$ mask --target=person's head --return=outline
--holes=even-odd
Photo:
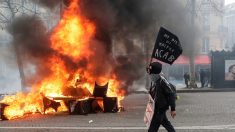
[[[152,74],[160,74],[162,70],[162,64],[158,62],[152,62],[149,66],[149,73]]]
[[[235,74],[235,64],[230,66],[229,67],[229,72]]]

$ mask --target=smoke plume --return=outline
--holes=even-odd
[[[49,40],[47,30],[43,23],[43,22],[39,17],[33,16],[22,16],[15,19],[12,24],[8,26],[8,31],[13,35],[14,39],[12,43],[13,43],[14,47],[17,47],[19,52],[17,55],[20,55],[20,58],[25,68],[23,69],[27,69],[27,66],[34,65],[35,67],[33,72],[35,73],[33,77],[31,73],[25,74],[27,79],[33,79],[35,83],[35,81],[40,80],[51,72],[47,70],[43,64],[48,60],[46,59],[53,55],[53,50],[50,49],[49,44]],[[29,81],[30,82],[33,80]]]
[[[48,8],[51,9],[55,8],[62,0],[34,0],[31,2],[34,2],[40,5]]]
[[[33,78],[39,80],[51,73],[49,69],[45,69],[45,65],[40,65],[46,63],[51,56],[55,55],[59,56],[64,61],[66,66],[69,71],[73,71],[82,67],[86,70],[90,70],[92,75],[98,77],[106,75],[107,71],[113,72],[121,82],[122,88],[127,92],[134,82],[144,77],[145,72],[145,68],[149,55],[152,51],[156,38],[159,27],[163,26],[178,35],[183,47],[184,53],[189,56],[196,54],[195,48],[196,34],[191,34],[198,30],[188,22],[187,12],[180,1],[174,0],[80,0],[81,11],[84,16],[96,24],[96,36],[92,41],[93,45],[89,48],[96,54],[87,58],[83,58],[77,62],[75,62],[67,56],[64,56],[56,52],[49,47],[49,37],[50,35],[40,19],[34,16],[26,16],[18,18],[9,26],[9,30],[14,37],[14,43],[19,46],[23,59],[26,64],[29,63],[35,65],[34,78],[31,73],[27,78]],[[61,0],[40,0],[39,4],[51,8],[55,7]],[[96,67],[92,69],[85,69],[89,63],[95,64]]]
[[[199,30],[197,30],[197,26],[193,25],[189,22],[190,14],[186,13],[188,12],[180,1],[172,0],[84,0],[81,4],[83,14],[88,18],[96,23],[101,30],[100,32],[104,32],[107,34],[106,37],[110,37],[114,42],[112,46],[117,47],[121,45],[121,48],[115,50],[122,50],[123,50],[125,55],[116,55],[116,60],[118,64],[114,69],[114,71],[117,75],[119,79],[123,80],[126,89],[130,87],[134,82],[144,76],[144,71],[148,58],[145,57],[151,57],[147,54],[151,54],[156,38],[160,25],[168,29],[178,36],[180,40],[183,47],[184,54],[187,56],[194,56],[198,52],[197,50],[196,39],[199,33]],[[104,41],[103,45],[108,45],[111,43],[105,43]],[[133,43],[137,41],[139,43]],[[112,54],[116,54],[117,51]]]

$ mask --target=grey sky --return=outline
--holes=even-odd
[[[225,0],[225,5],[230,4],[235,2],[235,0]]]

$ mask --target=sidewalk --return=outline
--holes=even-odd
[[[235,88],[178,88],[177,91],[179,93],[191,93],[196,92],[194,93],[201,92],[235,92]]]
[[[178,93],[191,93],[196,92],[194,93],[201,92],[231,92],[235,91],[235,87],[233,88],[218,88],[208,87],[200,88],[201,85],[200,82],[195,82],[198,84],[196,85],[200,87],[196,88],[186,88],[183,79],[182,81],[170,80],[170,82],[174,84],[176,87]]]
[[[177,93],[193,93],[208,92],[235,92],[235,88],[177,88]],[[145,93],[143,94],[148,94],[148,91],[147,90],[144,90],[140,91],[133,91],[130,93],[135,94],[141,94]]]

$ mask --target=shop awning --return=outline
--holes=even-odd
[[[200,65],[210,65],[211,64],[211,60],[209,56],[207,55],[199,55],[195,57],[195,64]],[[173,63],[176,64],[187,64],[185,65],[189,64],[189,58],[185,56],[181,56]]]

